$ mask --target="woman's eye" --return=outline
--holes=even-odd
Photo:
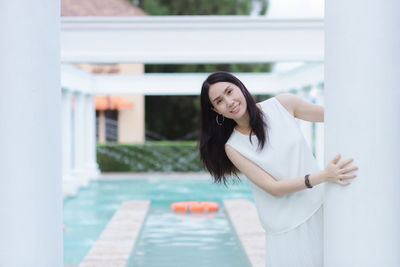
[[[228,90],[227,93],[230,94],[231,94],[232,90]]]
[[[217,100],[217,104],[218,104],[222,101],[220,100],[221,99]]]

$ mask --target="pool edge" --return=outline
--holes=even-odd
[[[150,201],[124,201],[105,228],[98,239],[87,254],[79,266],[80,267],[101,267],[106,266],[121,267],[125,267],[128,261],[134,245],[139,234],[150,207]]]
[[[265,232],[260,223],[259,220],[256,208],[252,202],[248,200],[223,200],[224,207],[239,239],[246,254],[250,262],[253,267],[265,267],[266,257],[265,236]]]

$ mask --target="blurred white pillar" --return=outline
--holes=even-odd
[[[325,205],[325,267],[382,266],[389,267],[400,266],[400,207],[400,166],[399,162],[400,154],[400,44],[400,1],[390,0],[384,3],[368,0],[338,1],[326,1],[325,29],[326,33],[325,48],[325,92],[326,114],[325,118],[326,161],[331,160],[336,153],[342,153],[343,158],[355,157],[355,164],[360,168],[357,178],[347,187],[331,184],[327,188],[327,199]]]
[[[62,173],[64,180],[71,172],[71,144],[72,146],[71,139],[71,92],[68,90],[62,90],[62,117],[61,121],[62,127],[61,126],[62,132]]]
[[[0,266],[26,266],[61,267],[63,263],[61,174],[61,122],[60,55],[59,32],[60,26],[59,17],[60,1],[23,1],[2,1],[0,5],[0,126]]]
[[[76,92],[74,96],[74,141],[74,168],[73,172],[74,178],[78,185],[82,185],[84,186],[88,184],[85,168],[85,117],[86,119],[85,112],[86,112],[85,105],[85,98],[82,92]]]
[[[85,104],[86,112],[85,111],[86,119],[85,124],[86,128],[85,149],[86,154],[85,161],[85,167],[87,174],[90,178],[95,178],[100,174],[96,160],[96,133],[95,129],[96,125],[96,121],[94,101],[94,96],[88,93],[85,97],[86,106]]]

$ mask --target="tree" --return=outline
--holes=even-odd
[[[194,0],[140,0],[137,5],[150,15],[249,15],[254,5],[261,5],[259,13],[260,15],[264,15],[268,7],[268,0]]]
[[[146,131],[149,137],[157,138],[157,134],[170,140],[179,140],[196,139],[199,122],[200,104],[199,96],[147,96],[145,105],[146,113]],[[268,6],[267,0],[166,0],[130,0],[141,8],[150,15],[249,15],[256,6],[260,16],[266,13]],[[219,70],[231,72],[269,72],[271,68],[271,63],[261,63],[257,64],[172,64],[168,65],[164,64],[149,64],[145,65],[145,72],[171,73],[182,72],[201,72],[210,73]],[[255,97],[259,100],[267,98],[267,96]]]
[[[197,138],[199,124],[200,102],[199,96],[146,96],[145,101],[145,108],[146,134],[148,138],[153,139],[165,138],[168,140],[193,140]]]
[[[272,63],[253,63],[249,64],[145,64],[145,73],[173,73],[186,72],[193,73],[198,72],[209,73],[217,71],[238,72],[271,72]]]

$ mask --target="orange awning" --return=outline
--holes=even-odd
[[[128,109],[132,107],[132,103],[129,102],[120,97],[112,96],[96,96],[95,99],[95,104],[96,110],[113,110]]]

